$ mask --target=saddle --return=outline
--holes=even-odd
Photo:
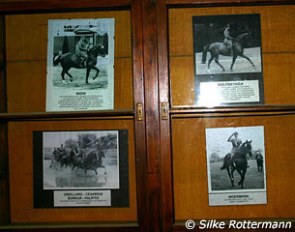
[[[80,68],[85,68],[86,66],[87,55],[81,53],[77,53],[78,58],[79,56],[80,62],[79,64]]]
[[[228,54],[231,56],[233,56],[233,48],[228,46],[227,45]]]

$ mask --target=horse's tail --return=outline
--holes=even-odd
[[[228,164],[228,156],[232,154],[228,154],[224,157],[223,162],[223,164],[221,168],[219,169],[221,170],[225,170],[223,169],[227,168]]]
[[[226,168],[225,159],[223,162],[223,166],[219,168],[221,169],[219,170],[224,170]]]
[[[54,56],[53,61],[53,65],[55,66],[59,64],[61,57],[60,53],[59,55]]]
[[[207,53],[209,46],[209,44],[208,44],[203,47],[202,60],[202,64],[205,64],[206,62],[207,57]]]

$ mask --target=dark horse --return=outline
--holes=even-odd
[[[65,82],[65,74],[66,74],[70,77],[70,81],[73,81],[73,77],[68,71],[72,68],[76,68],[80,69],[82,68],[86,68],[86,84],[89,84],[88,80],[91,69],[95,69],[96,73],[93,79],[96,79],[98,75],[100,70],[96,67],[97,61],[97,57],[100,56],[104,57],[107,53],[107,48],[103,45],[95,45],[89,50],[87,52],[86,62],[85,65],[81,64],[81,54],[71,53],[67,53],[55,56],[54,59],[53,64],[56,65],[60,63],[62,67],[61,77],[62,77],[63,82]]]
[[[242,57],[246,59],[250,62],[253,67],[255,67],[254,63],[252,62],[250,58],[243,54],[244,52],[245,43],[248,41],[250,33],[242,33],[233,40],[232,47],[232,53],[231,55],[231,51],[224,43],[220,42],[214,42],[205,46],[204,46],[202,58],[202,63],[205,64],[206,62],[207,52],[209,51],[211,55],[210,59],[209,59],[207,68],[208,70],[210,69],[210,65],[213,60],[214,59],[217,64],[221,67],[224,72],[225,68],[220,64],[219,59],[219,55],[228,56],[233,56],[232,61],[231,68],[229,69],[233,70],[233,67],[236,60],[238,56]]]
[[[59,163],[60,168],[65,167],[71,166],[72,164],[73,156],[74,158],[75,154],[72,149],[70,150],[66,150],[66,149],[62,151],[58,149],[55,148],[53,152],[53,159],[51,164],[50,167],[54,166],[57,170],[57,168],[56,164]],[[53,164],[55,165],[52,165]]]
[[[253,141],[247,141],[242,144],[231,158],[231,153],[228,153],[224,158],[223,165],[220,170],[226,169],[228,173],[229,177],[231,181],[232,187],[234,187],[234,174],[233,176],[235,169],[240,174],[241,178],[238,184],[243,188],[244,188],[244,181],[248,166],[247,155],[248,153],[251,157],[252,155],[252,147],[251,142]]]
[[[263,170],[263,158],[262,154],[258,151],[257,150],[255,157],[257,164],[257,166],[258,172],[262,172]]]
[[[72,166],[73,164],[72,169],[77,168],[83,169],[85,174],[87,173],[87,170],[91,170],[95,171],[96,176],[98,174],[97,169],[98,168],[103,168],[104,170],[104,174],[108,174],[107,173],[105,166],[103,164],[103,159],[101,158],[105,158],[105,153],[102,151],[92,151],[85,157],[73,156]]]

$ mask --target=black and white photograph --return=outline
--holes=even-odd
[[[264,140],[264,126],[251,126],[249,127],[236,127],[214,128],[206,128],[206,146],[207,168],[208,179],[209,205],[231,205],[264,204],[267,202],[266,195],[265,149]]]
[[[71,111],[100,110],[113,109],[114,89],[114,19],[110,18],[100,19],[53,19],[48,21],[48,38],[47,61],[47,73],[46,111]]]
[[[67,131],[59,132],[43,132],[43,169],[44,189],[57,189],[61,188],[72,189],[86,188],[103,189],[119,189],[119,163],[118,140],[118,131]]]
[[[241,15],[225,15],[193,16],[193,35],[195,62],[196,105],[203,106],[237,105],[252,104],[264,104],[263,78],[262,63],[260,14],[243,14]]]
[[[92,206],[102,206],[102,201],[108,202],[107,206],[111,205],[112,191],[120,191],[123,185],[128,186],[128,176],[125,172],[128,170],[127,151],[127,131],[109,130],[100,130],[96,131],[51,131],[35,132],[34,143],[36,146],[34,153],[34,158],[35,172],[34,174],[36,194],[52,195],[54,206],[66,206],[85,205],[85,200]],[[99,196],[99,201],[94,197]],[[93,198],[89,199],[90,195]]]

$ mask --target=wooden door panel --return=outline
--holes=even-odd
[[[278,116],[236,117],[214,117],[178,118],[176,117],[172,119],[172,146],[173,168],[175,216],[176,222],[191,219],[196,219],[211,218],[218,219],[259,218],[263,219],[270,218],[293,218],[295,215],[293,211],[289,209],[290,205],[294,205],[294,198],[289,197],[295,195],[295,187],[291,184],[293,176],[292,171],[295,164],[294,157],[291,156],[294,146],[293,138],[295,137],[295,119],[294,115],[282,115]],[[223,206],[209,206],[208,199],[208,187],[207,170],[206,149],[205,128],[233,127],[239,127],[241,126],[264,126],[264,131],[266,170],[267,204],[263,205]],[[286,142],[287,137],[292,140]],[[228,136],[225,135],[225,143]]]
[[[134,127],[132,118],[123,120],[87,120],[31,122],[10,122],[8,126],[9,157],[10,181],[11,223],[68,223],[85,222],[89,223],[106,222],[122,222],[120,223],[131,222],[136,223],[137,219],[137,208],[135,160]],[[33,148],[33,131],[41,131],[94,130],[118,130],[120,129],[128,130],[128,146],[129,188],[129,207],[111,208],[113,207],[96,207],[86,208],[82,207],[74,208],[34,208],[33,203]]]

